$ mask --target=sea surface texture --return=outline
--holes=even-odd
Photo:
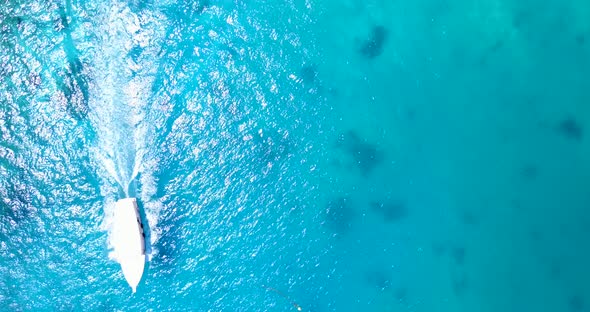
[[[263,0],[137,1],[15,0],[0,3],[0,311],[375,311],[452,312],[590,311],[590,2],[583,0],[516,1],[512,0]],[[136,294],[131,292],[112,253],[111,233],[114,202],[123,197],[137,197],[146,232],[148,261]]]

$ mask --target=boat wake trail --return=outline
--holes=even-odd
[[[116,201],[121,198],[136,197],[141,201],[149,227],[155,229],[161,207],[160,201],[155,197],[156,192],[154,174],[157,162],[153,153],[148,150],[154,140],[153,125],[149,116],[148,104],[157,66],[158,43],[163,36],[164,19],[156,12],[148,12],[134,13],[127,5],[120,3],[111,3],[101,9],[96,25],[103,25],[97,30],[96,47],[93,51],[92,76],[90,87],[89,119],[96,136],[92,153],[101,177],[101,192],[105,199],[105,217],[102,228],[109,233],[109,248],[113,248],[113,215]],[[151,244],[157,240],[157,235],[150,235]],[[137,184],[141,185],[141,191],[138,190]]]

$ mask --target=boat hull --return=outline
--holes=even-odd
[[[143,274],[146,259],[145,250],[145,237],[136,199],[134,198],[125,198],[116,202],[114,217],[112,237],[112,242],[114,249],[114,256],[121,266],[123,274],[132,291],[135,292]]]

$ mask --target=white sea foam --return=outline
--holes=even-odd
[[[154,136],[153,125],[150,121],[149,111],[151,91],[156,70],[158,45],[163,37],[165,20],[157,11],[134,13],[125,3],[113,3],[103,8],[96,24],[102,27],[97,30],[96,46],[93,50],[90,85],[89,118],[97,137],[91,153],[99,166],[98,170],[103,179],[101,188],[105,196],[103,229],[109,233],[108,249],[113,249],[113,219],[116,199],[122,195],[112,190],[120,187],[125,196],[137,197],[140,201],[151,232],[151,244],[157,240],[157,225],[162,204],[156,196],[156,189],[154,175],[158,163],[155,153],[149,151]],[[130,186],[140,175],[141,194],[135,194]]]

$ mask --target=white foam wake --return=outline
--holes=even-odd
[[[98,25],[96,46],[93,52],[92,77],[90,86],[89,109],[89,119],[97,134],[96,143],[91,153],[95,159],[103,178],[102,192],[105,197],[105,218],[102,226],[109,234],[109,249],[113,248],[113,214],[117,197],[138,197],[143,204],[145,216],[151,229],[156,229],[161,205],[158,199],[154,198],[156,191],[153,173],[158,162],[148,150],[154,137],[153,128],[147,115],[150,95],[156,71],[158,47],[164,35],[165,17],[156,11],[132,12],[125,3],[110,3],[103,7],[94,25]],[[135,194],[130,185],[136,182],[138,174],[141,176],[141,194]],[[153,244],[157,239],[157,235],[150,235]]]

